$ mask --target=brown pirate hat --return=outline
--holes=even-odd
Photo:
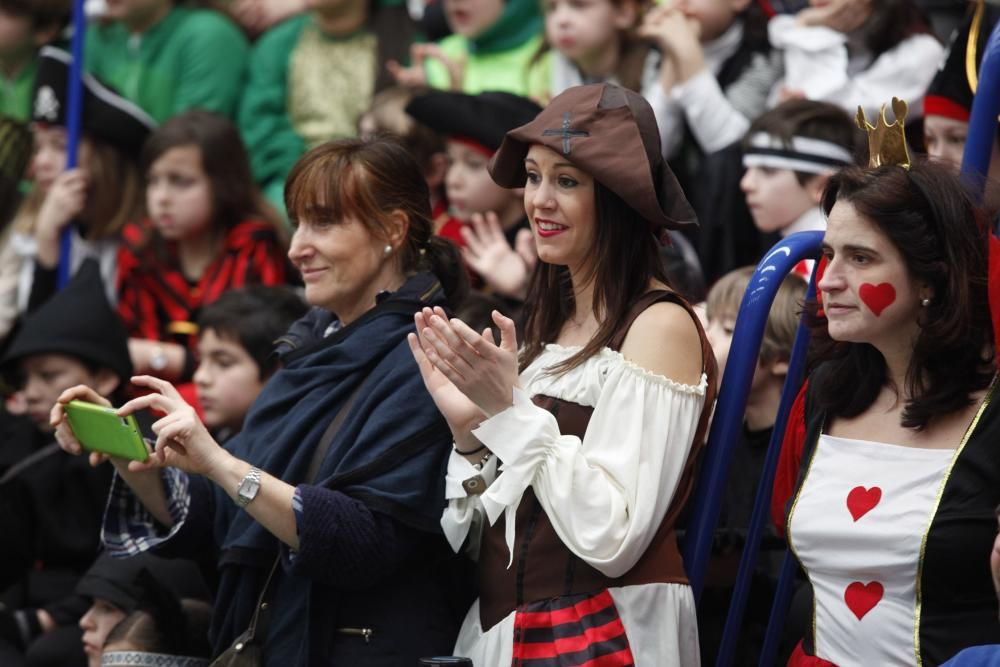
[[[524,187],[526,179],[524,160],[531,145],[538,144],[556,151],[620,197],[646,220],[657,235],[663,239],[663,229],[676,229],[696,224],[696,216],[671,170],[663,159],[660,146],[660,135],[652,108],[640,94],[613,84],[603,83],[570,88],[553,99],[533,121],[508,132],[488,167],[494,181],[506,188]]]

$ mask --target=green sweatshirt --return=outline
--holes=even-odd
[[[542,42],[541,35],[534,37],[511,49],[489,53],[475,52],[468,39],[458,35],[452,35],[438,42],[445,55],[454,60],[465,60],[464,74],[461,92],[475,94],[486,91],[502,91],[532,98],[537,101],[548,99],[551,73],[550,53],[546,52],[537,62],[531,63]],[[434,59],[427,59],[424,63],[428,84],[436,88],[451,89],[451,83],[448,71],[442,63]]]
[[[321,31],[310,14],[303,14],[276,26],[257,41],[251,54],[247,86],[240,105],[238,123],[251,156],[254,174],[269,200],[282,208],[284,183],[288,172],[306,150],[326,141],[355,135],[359,116],[369,108],[374,91],[377,54],[377,38],[373,31],[365,28],[346,36],[330,36]]]
[[[161,21],[142,34],[132,35],[120,21],[104,26],[92,26],[88,32],[86,47],[87,69],[144,109],[159,122],[188,109],[201,108],[234,117],[243,87],[249,46],[241,31],[229,20],[215,11],[176,7]]]
[[[37,59],[33,59],[12,79],[7,79],[0,75],[0,116],[5,116],[24,122],[29,121],[32,116],[32,95],[35,76],[37,69]]]

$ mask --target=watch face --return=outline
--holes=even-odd
[[[248,502],[254,498],[259,490],[260,486],[259,480],[249,478],[245,478],[241,483],[238,489],[239,496]]]

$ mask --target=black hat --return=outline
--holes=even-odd
[[[924,116],[932,115],[945,117],[965,122],[970,121],[974,92],[973,85],[989,38],[1000,16],[1000,8],[987,7],[979,2],[973,11],[953,34],[943,63],[929,86],[924,101]],[[970,47],[975,51],[971,74],[975,77],[970,80],[968,56]]]
[[[209,599],[209,592],[198,568],[192,561],[181,559],[168,559],[144,553],[122,558],[115,558],[105,552],[100,555],[78,582],[75,590],[77,594],[93,599],[98,598],[106,600],[126,613],[133,611],[140,602],[149,595],[145,578],[140,574],[145,570],[154,581],[178,598]]]
[[[444,135],[469,140],[487,149],[491,153],[499,148],[507,132],[534,119],[543,108],[528,98],[504,92],[486,92],[475,95],[453,92],[434,91],[416,97],[406,106],[406,112],[419,122]]]
[[[54,295],[35,311],[27,316],[0,362],[0,368],[7,371],[12,364],[26,357],[39,354],[66,354],[111,370],[124,382],[132,375],[132,367],[128,347],[128,334],[122,321],[108,302],[97,262],[89,258],[81,266],[78,272],[64,289]]]
[[[89,74],[84,74],[83,81],[84,96],[82,126],[83,132],[114,146],[126,154],[137,157],[145,140],[156,127],[156,122],[138,106],[121,96]],[[66,126],[68,106],[67,89],[72,58],[66,51],[49,46],[41,48],[34,87],[32,117],[33,121],[59,126]]]

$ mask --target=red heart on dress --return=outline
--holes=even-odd
[[[889,283],[882,283],[878,285],[874,285],[867,283],[863,283],[859,290],[859,296],[864,303],[876,316],[880,316],[881,312],[895,301],[896,295],[895,288]]]
[[[855,522],[876,506],[880,501],[882,492],[878,486],[866,490],[863,486],[859,486],[852,489],[849,493],[846,501],[847,507]]]
[[[876,581],[866,585],[859,582],[853,582],[846,589],[844,595],[845,602],[854,615],[860,620],[879,603],[882,598],[884,593],[884,589],[882,584]]]

